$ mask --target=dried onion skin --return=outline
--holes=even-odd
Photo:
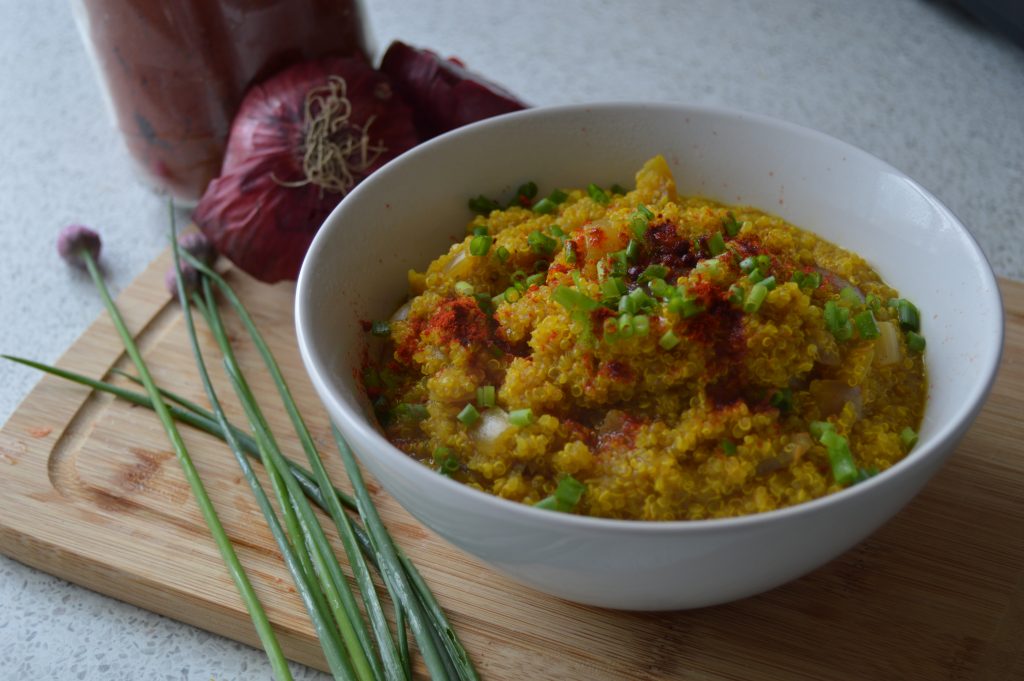
[[[431,50],[416,48],[395,40],[383,56],[380,69],[390,77],[397,91],[415,110],[417,127],[422,137],[426,139],[467,124],[495,116],[525,109],[529,106],[500,86],[471,71],[460,61],[453,58],[445,60]]]
[[[304,255],[317,230],[351,186],[419,142],[410,109],[394,91],[388,76],[373,69],[364,59],[332,57],[306,62],[290,67],[249,90],[232,125],[221,175],[211,182],[192,215],[195,222],[220,253],[244,271],[265,282],[296,279]],[[341,102],[341,112],[332,119],[332,139],[347,149],[340,180],[337,171],[327,179],[339,180],[328,185],[311,176],[308,150],[313,147],[308,106],[312,89],[326,91],[333,83],[334,103]],[[328,93],[318,99],[320,111],[327,108]]]

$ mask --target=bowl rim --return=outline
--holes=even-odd
[[[860,147],[817,130],[769,116],[728,107],[659,102],[611,101],[536,107],[487,119],[452,130],[414,147],[381,167],[352,190],[327,217],[310,245],[299,274],[295,294],[296,335],[302,361],[319,395],[331,398],[327,408],[330,419],[335,411],[352,430],[375,444],[374,456],[384,456],[408,473],[440,486],[439,490],[488,506],[490,512],[513,513],[528,522],[545,522],[555,529],[637,534],[663,534],[720,532],[777,522],[839,504],[843,504],[882,485],[892,482],[925,460],[941,454],[942,444],[963,434],[956,431],[972,421],[985,402],[1000,366],[1004,337],[1004,312],[997,279],[976,239],[954,212],[908,175]],[[369,423],[368,419],[351,409],[325,377],[330,375],[322,359],[314,355],[306,329],[315,327],[315,316],[306,308],[314,282],[314,266],[324,257],[320,254],[330,234],[370,187],[385,181],[409,160],[438,153],[451,143],[524,121],[555,116],[579,116],[596,112],[624,114],[640,110],[677,116],[696,115],[720,117],[773,129],[819,144],[825,144],[874,164],[898,177],[955,226],[969,248],[970,262],[995,302],[994,333],[981,347],[988,359],[979,369],[972,391],[964,396],[951,419],[938,426],[938,430],[893,466],[861,483],[808,501],[778,509],[733,517],[692,520],[642,520],[605,518],[547,511],[492,495],[439,475],[394,446]]]

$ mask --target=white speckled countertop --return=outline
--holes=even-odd
[[[658,100],[729,106],[770,115],[822,130],[861,147],[907,172],[954,210],[971,229],[999,275],[1024,280],[1024,51],[939,2],[916,0],[821,0],[645,2],[565,0],[552,2],[442,0],[426,3],[374,0],[366,5],[378,46],[395,38],[462,57],[468,64],[536,105],[606,100]],[[57,230],[73,220],[101,228],[105,238],[104,258],[113,288],[120,291],[165,245],[165,203],[138,183],[105,110],[66,2],[55,0],[0,0],[0,138],[5,148],[0,179],[0,351],[54,361],[102,310],[90,284],[56,260],[53,244]],[[0,556],[0,679],[145,679],[208,680],[271,678],[263,653],[71,585]],[[31,371],[0,362],[0,422],[6,420],[39,377]],[[320,673],[296,666],[297,679],[327,678]]]

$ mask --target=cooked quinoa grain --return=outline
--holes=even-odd
[[[384,340],[374,339],[361,377],[389,440],[419,461],[463,483],[507,499],[599,517],[656,520],[717,518],[768,511],[830,494],[888,468],[905,456],[922,418],[926,386],[916,308],[884,283],[862,258],[759,210],[678,196],[668,165],[661,156],[650,159],[636,175],[636,188],[624,194],[589,185],[588,189],[563,190],[474,217],[463,240],[431,263],[425,273],[409,272],[411,299],[390,322]]]

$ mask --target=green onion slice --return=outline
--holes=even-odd
[[[754,313],[758,311],[766,298],[769,290],[763,283],[755,283],[747,295],[743,303],[743,310],[748,313]]]
[[[550,214],[556,210],[558,204],[550,198],[543,198],[535,203],[532,208],[535,213],[542,214]]]
[[[915,354],[920,354],[925,350],[926,344],[925,338],[921,335],[913,331],[908,331],[906,335],[907,345],[909,351]]]
[[[726,245],[723,237],[720,232],[716,232],[707,240],[709,250],[714,257],[720,255],[726,251]]]
[[[525,427],[533,423],[535,419],[532,409],[528,408],[513,410],[509,412],[508,420],[513,425],[520,427]]]
[[[565,475],[558,483],[555,493],[536,503],[533,507],[562,512],[569,512],[578,504],[586,489],[585,485],[569,475]]]
[[[534,230],[528,235],[527,240],[530,247],[533,252],[544,255],[551,255],[558,246],[557,240],[544,234],[538,230]]]
[[[496,388],[492,385],[485,385],[477,388],[477,402],[481,408],[490,408],[496,406]]]
[[[590,183],[587,188],[587,192],[591,199],[600,204],[606,204],[609,202],[610,198],[606,192],[594,183]]]
[[[492,237],[488,235],[476,235],[471,239],[469,249],[471,255],[479,257],[485,256],[489,250],[493,241]]]
[[[480,413],[471,403],[467,403],[457,416],[457,419],[466,426],[471,426],[477,422],[480,418]]]

